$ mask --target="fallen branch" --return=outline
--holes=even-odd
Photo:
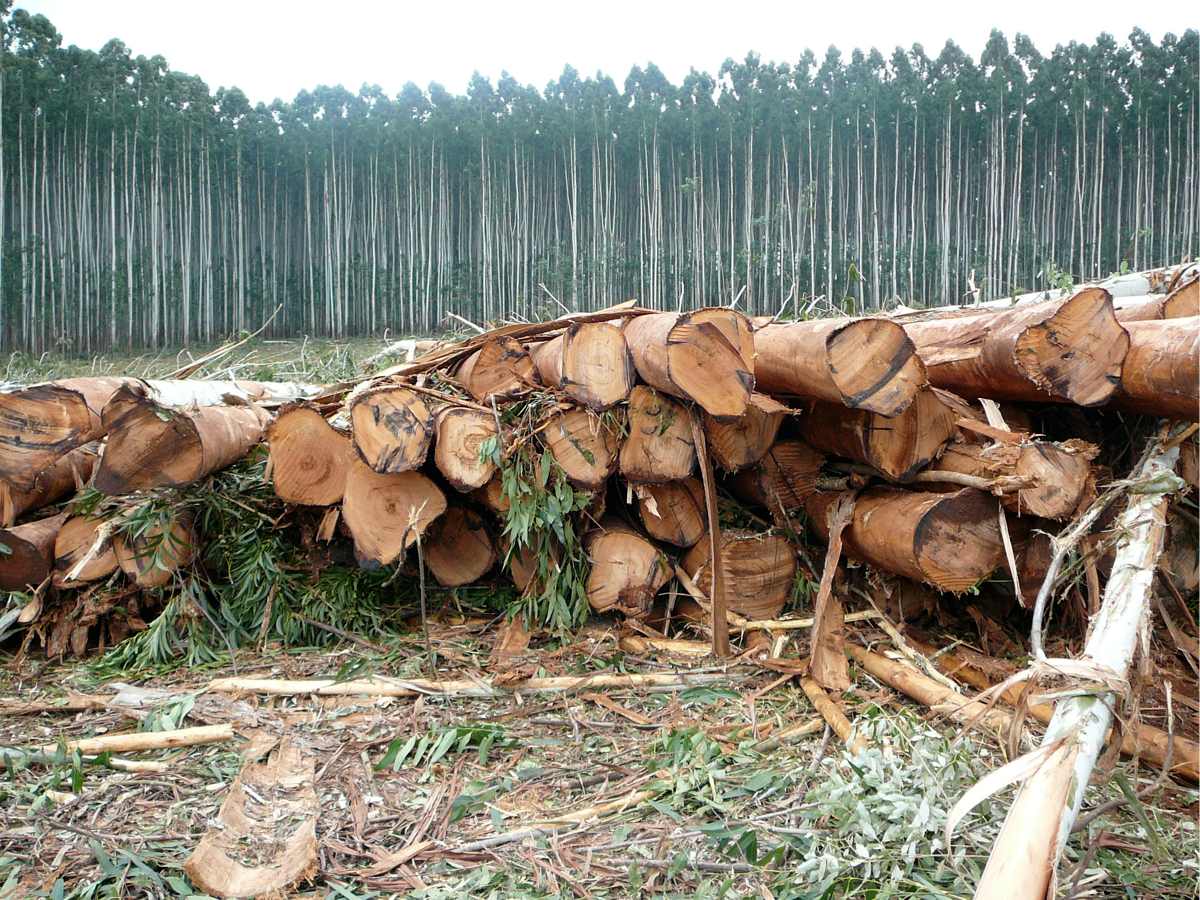
[[[869,743],[855,728],[842,711],[821,686],[811,677],[806,676],[801,679],[801,686],[814,706],[833,730],[847,745],[852,755],[857,755],[868,748]]]
[[[224,724],[200,726],[158,732],[140,732],[103,736],[67,741],[62,744],[50,744],[39,748],[39,752],[52,755],[62,746],[68,752],[78,752],[82,754],[99,754],[109,752],[136,752],[217,743],[233,739],[235,735],[232,724]]]

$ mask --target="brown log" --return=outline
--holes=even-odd
[[[921,581],[944,591],[962,592],[983,580],[1002,562],[1004,551],[998,523],[996,498],[970,487],[950,494],[914,492],[888,487],[875,487],[857,495],[853,519],[843,536],[846,554],[889,572]],[[826,510],[838,495],[831,493],[810,496],[806,506],[810,522],[825,539]]]
[[[802,437],[816,449],[870,465],[890,480],[901,482],[909,480],[932,461],[954,434],[956,417],[933,389],[923,388],[901,414],[889,417],[862,410],[850,410],[829,404],[816,403],[809,414],[801,417],[799,430]]]
[[[54,546],[54,561],[52,582],[56,588],[77,587],[84,583],[102,579],[116,571],[118,564],[111,540],[102,533],[109,527],[104,519],[75,516],[63,523],[56,536]]]
[[[1117,317],[1122,323],[1155,319],[1185,318],[1200,315],[1200,277],[1190,277],[1168,294],[1148,297],[1129,298],[1124,301],[1114,301]]]
[[[573,486],[586,491],[598,490],[605,482],[616,466],[619,441],[619,434],[614,423],[584,408],[576,407],[554,412],[541,433],[546,446]]]
[[[644,385],[638,385],[631,391],[629,402],[629,434],[621,448],[619,456],[619,470],[628,481],[656,483],[683,479],[691,475],[696,463],[695,446],[692,438],[688,411],[682,404],[668,396]]]
[[[102,421],[109,438],[94,480],[95,487],[106,494],[122,495],[163,486],[177,487],[187,485],[244,457],[261,439],[270,416],[258,406],[202,406],[189,409],[175,409],[158,404],[141,384],[119,388],[103,410]]]
[[[800,439],[784,439],[776,442],[758,464],[740,472],[726,482],[730,490],[742,502],[763,507],[776,516],[780,510],[789,512],[803,508],[805,499],[816,491],[817,480],[825,461],[825,456]]]
[[[458,491],[467,492],[485,486],[496,471],[495,463],[490,459],[480,459],[480,448],[485,441],[497,435],[495,417],[491,414],[470,407],[448,406],[440,409],[435,418],[436,441],[434,452],[434,464],[450,484]]]
[[[1075,513],[1088,487],[1089,462],[1096,457],[1097,447],[1085,442],[1073,439],[1062,443],[1039,440],[1013,444],[950,443],[931,468],[930,475],[935,471],[955,472],[989,479],[1014,478],[1026,482],[1028,486],[1003,494],[1001,499],[1007,510],[1052,519],[1064,519]]]
[[[1067,298],[1029,304],[995,312],[972,311],[905,323],[904,327],[925,364],[931,384],[965,396],[1032,402],[1064,401],[1087,407],[1103,404],[1113,395],[1129,345],[1129,335],[1115,317],[1109,293],[1101,288],[1085,287]]]
[[[497,471],[484,486],[475,490],[470,493],[471,499],[488,509],[502,520],[506,517],[510,504],[508,500],[504,495],[501,476]]]
[[[576,402],[594,411],[603,411],[627,399],[636,381],[636,373],[625,337],[620,328],[605,322],[573,323],[560,335],[538,346],[532,353],[533,362],[542,384],[558,388]]]
[[[706,414],[702,417],[709,451],[715,463],[726,472],[736,472],[760,461],[774,442],[786,415],[789,411],[787,407],[765,394],[756,393],[751,395],[745,414],[740,418],[732,421],[722,422]]]
[[[481,348],[466,358],[455,371],[455,379],[464,386],[477,401],[486,402],[492,397],[501,398],[511,396],[535,383],[533,360],[520,342],[511,337],[501,335],[488,338]]]
[[[959,421],[956,436],[956,440],[978,443],[990,443],[994,440],[1026,440],[1035,430],[1032,417],[1025,408],[1006,402],[997,404],[1009,432],[1007,435],[997,435],[998,430],[988,425],[986,416],[978,401],[969,401],[949,391],[933,388],[934,392],[941,401],[952,410],[958,419],[967,419],[970,423]]]
[[[1193,490],[1200,488],[1200,432],[1194,432],[1181,443],[1177,473],[1190,485]]]
[[[329,506],[340,502],[344,494],[347,473],[353,456],[349,437],[331,425],[315,406],[305,403],[298,403],[282,409],[266,431],[272,481],[276,495],[287,503],[311,506]]]
[[[460,506],[451,506],[431,527],[424,548],[424,558],[430,572],[442,587],[456,587],[472,583],[486,574],[496,562],[496,554],[494,544],[481,516],[475,512]]]
[[[637,497],[640,517],[644,528],[652,538],[683,548],[691,547],[706,534],[705,517],[705,499],[702,485],[699,479],[691,477],[683,480],[658,484],[640,484],[633,487]]]
[[[50,575],[53,567],[55,540],[61,528],[69,517],[64,513],[17,526],[0,529],[0,543],[5,549],[0,555],[0,589],[7,591],[24,591],[36,588]]]
[[[396,473],[418,469],[424,465],[434,434],[434,417],[420,394],[403,385],[385,384],[356,394],[349,405],[354,448],[361,459],[379,473]]]
[[[1039,590],[1049,570],[1053,554],[1053,550],[1050,533],[1035,527],[1029,529],[1024,538],[1014,544],[1017,567],[1017,576],[1020,581],[1021,590],[1019,598],[1023,607],[1032,608]]]
[[[729,610],[753,619],[767,619],[777,617],[791,593],[797,566],[795,551],[785,537],[726,528],[721,534],[721,556]],[[709,542],[701,539],[683,558],[682,566],[696,586],[707,587],[711,577],[709,566],[711,558]]]
[[[669,580],[671,569],[666,557],[651,542],[628,526],[615,519],[606,519],[585,537],[584,545],[592,564],[585,587],[589,604],[595,612],[619,611],[630,617],[641,617],[649,611],[655,595]]]
[[[1121,376],[1119,392],[1113,403],[1129,411],[1160,417],[1196,421],[1200,418],[1200,317],[1128,322],[1126,326],[1130,337],[1130,347]]]
[[[662,313],[629,319],[625,326],[625,336],[639,375],[650,386],[675,397],[696,402],[705,412],[719,419],[737,418],[743,415],[754,387],[754,353],[749,321],[735,310],[721,308],[700,310],[690,313]]]
[[[141,534],[135,535],[118,534],[113,538],[113,549],[119,566],[124,573],[139,586],[145,588],[161,587],[169,582],[174,572],[190,563],[196,554],[196,537],[189,520],[183,516],[172,518],[168,530],[156,523]]]
[[[779,396],[794,396],[818,400],[888,416],[899,414],[911,403],[917,391],[927,383],[925,368],[912,343],[898,324],[885,319],[825,319],[764,326],[755,332],[756,372],[760,391]]]
[[[24,489],[6,482],[0,482],[0,522],[5,526],[11,525],[24,514],[41,508],[73,494],[90,478],[98,458],[98,443],[91,443],[67,452],[35,477],[31,486]]]
[[[430,479],[416,471],[386,475],[377,473],[360,460],[355,459],[348,474],[342,510],[343,518],[353,537],[357,556],[367,564],[387,565],[397,560],[446,509],[446,499],[442,492]]]
[[[501,547],[503,551],[502,562],[520,593],[525,594],[537,588],[538,561],[537,556],[533,549],[529,547],[514,547],[506,538],[501,538]],[[552,564],[557,563],[557,552],[551,552],[553,560]]]

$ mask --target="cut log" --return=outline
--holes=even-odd
[[[754,387],[754,353],[749,321],[734,309],[701,309],[692,313],[662,313],[637,317],[627,321],[624,332],[639,376],[652,387],[678,398],[695,401],[705,412],[719,419],[734,419],[743,415]]]
[[[745,503],[766,508],[774,517],[781,511],[789,512],[803,508],[806,498],[816,491],[817,480],[825,461],[825,456],[800,439],[784,439],[776,442],[758,464],[739,472],[726,483],[736,498]]]
[[[387,565],[397,560],[446,509],[446,499],[441,490],[427,477],[417,472],[409,472],[385,475],[377,473],[360,460],[355,459],[348,474],[342,510],[343,518],[353,537],[356,555],[365,565]]]
[[[808,415],[801,416],[799,429],[801,436],[816,449],[870,465],[891,481],[906,482],[937,457],[942,448],[954,435],[956,417],[933,389],[923,388],[904,411],[890,418],[863,410],[849,410],[828,404],[816,403]]]
[[[669,581],[671,569],[667,559],[650,541],[617,519],[606,519],[586,536],[584,545],[592,564],[585,587],[589,604],[595,612],[619,611],[630,617],[642,617],[650,610],[655,594]]]
[[[117,571],[118,564],[111,541],[106,535],[109,525],[105,519],[74,516],[63,523],[56,536],[54,546],[54,561],[52,583],[59,588],[77,587],[84,583],[100,580]]]
[[[470,407],[446,406],[437,413],[435,422],[436,436],[434,459],[436,467],[455,489],[464,493],[485,486],[496,472],[496,466],[492,459],[482,459],[480,453],[481,447],[485,441],[497,435],[495,417],[491,414]]]
[[[1053,555],[1051,534],[1035,526],[1030,528],[1023,539],[1015,544],[1015,552],[1018,576],[1021,588],[1019,599],[1022,606],[1026,608],[1032,608],[1039,588],[1045,578],[1050,566]]]
[[[554,413],[541,433],[546,446],[573,486],[585,491],[596,491],[603,485],[616,466],[619,438],[616,425],[587,409],[575,407]]]
[[[169,582],[174,572],[192,561],[196,553],[196,538],[189,520],[182,515],[171,520],[169,529],[165,529],[159,524],[153,525],[143,533],[135,535],[116,534],[113,539],[113,550],[121,570],[140,587],[147,588],[161,587]]]
[[[535,383],[533,362],[523,345],[513,338],[501,335],[489,338],[481,348],[466,358],[456,370],[455,377],[477,401],[485,402],[494,396],[498,399],[511,396]]]
[[[1159,417],[1197,421],[1200,417],[1200,317],[1128,322],[1126,327],[1130,336],[1130,347],[1121,376],[1119,393],[1113,402],[1123,409]]]
[[[638,385],[632,390],[629,401],[629,434],[621,448],[619,456],[620,473],[629,481],[654,483],[679,480],[688,477],[693,471],[696,461],[695,448],[687,409],[677,401],[645,385]]]
[[[760,461],[774,442],[785,417],[789,411],[787,407],[765,394],[755,393],[751,397],[743,417],[729,422],[722,422],[706,414],[702,418],[709,451],[718,466],[727,472],[736,472]]]
[[[691,477],[679,481],[656,484],[639,484],[633,489],[637,497],[640,517],[646,532],[654,539],[683,548],[691,547],[706,534],[705,515],[705,499],[702,485],[699,479]]]
[[[0,587],[6,591],[23,591],[35,589],[50,575],[53,567],[55,541],[60,530],[68,518],[67,514],[60,514],[17,526],[0,529]]]
[[[1200,315],[1200,279],[1194,276],[1185,280],[1168,294],[1113,300],[1118,320],[1123,323],[1135,321],[1191,317]]]
[[[91,443],[70,451],[62,456],[35,477],[31,486],[23,489],[5,482],[0,482],[0,521],[5,526],[11,525],[25,513],[38,509],[72,495],[90,478],[98,458],[98,443]]]
[[[497,471],[484,486],[475,490],[470,493],[471,499],[488,509],[503,521],[505,519],[510,506],[508,499],[504,496],[501,476]]]
[[[889,487],[876,487],[857,495],[853,519],[842,538],[848,555],[886,571],[924,582],[943,591],[963,592],[991,574],[1002,561],[1004,553],[999,528],[995,498],[979,490],[968,488],[949,494],[907,491]],[[820,492],[810,497],[806,505],[811,524],[825,538],[826,510],[838,495]]]
[[[998,312],[969,311],[904,324],[925,364],[931,384],[965,396],[1032,402],[1064,401],[1087,407],[1107,403],[1116,388],[1129,345],[1129,335],[1115,317],[1109,292],[1093,287],[1081,289],[1068,298],[1032,304]]]
[[[1026,440],[1035,430],[1032,417],[1026,408],[1009,403],[997,403],[1007,429],[1002,430],[989,426],[983,409],[977,401],[968,401],[949,391],[933,388],[934,392],[941,401],[953,411],[956,417],[970,421],[959,421],[956,439],[960,441],[979,443],[990,443],[994,440],[1011,441]],[[1005,430],[1008,434],[997,434]]]
[[[911,403],[917,391],[927,383],[926,369],[901,325],[885,319],[825,319],[764,326],[755,332],[756,370],[759,390],[778,396],[793,396],[818,400],[888,416],[899,414]]]
[[[1181,443],[1177,472],[1193,490],[1200,488],[1200,432],[1194,432]]]
[[[303,402],[283,408],[266,431],[273,485],[276,495],[286,503],[310,506],[329,506],[340,502],[345,492],[346,475],[353,457],[349,437],[331,425],[314,406]]]
[[[434,418],[420,394],[403,385],[385,384],[356,394],[349,405],[354,447],[360,458],[378,472],[384,474],[415,470],[424,465],[434,435]]]
[[[501,546],[503,550],[503,563],[519,592],[525,594],[537,589],[538,562],[536,553],[529,547],[513,547],[505,538],[501,538]],[[557,554],[552,554],[554,563],[557,563]]]
[[[105,407],[102,418],[108,441],[94,480],[96,489],[111,495],[122,495],[163,486],[178,487],[189,484],[242,458],[261,440],[270,416],[258,406],[207,406],[179,409],[159,404],[142,384],[121,387]]]
[[[627,399],[635,383],[636,375],[632,357],[621,329],[607,322],[573,323],[560,335],[540,345],[531,355],[538,375],[543,384],[561,389],[567,396],[593,411],[603,411]]]
[[[496,554],[494,544],[481,516],[461,506],[452,506],[432,525],[424,549],[424,561],[437,582],[444,587],[456,587],[472,583],[487,573],[496,562]]]
[[[1015,444],[950,443],[934,465],[931,470],[954,472],[990,479],[1013,478],[1026,482],[1027,486],[1004,494],[1001,499],[1006,508],[1016,512],[1051,519],[1065,519],[1076,511],[1088,487],[1089,463],[1098,454],[1095,446],[1079,440],[1072,440],[1060,443],[1039,440]]]
[[[795,550],[785,537],[771,534],[758,534],[744,530],[726,529],[721,532],[721,555],[728,609],[751,619],[768,619],[777,617],[792,591],[797,565]],[[681,564],[695,585],[704,589],[710,582],[710,542],[703,538],[684,556]]]

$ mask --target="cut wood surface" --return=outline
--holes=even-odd
[[[354,459],[348,474],[342,510],[344,520],[354,540],[356,553],[363,562],[386,565],[396,561],[445,510],[447,505],[445,495],[428,477],[416,471],[385,475],[377,473],[360,460]]]
[[[726,529],[721,532],[721,555],[728,609],[751,619],[769,619],[777,616],[790,596],[797,566],[796,552],[786,538],[772,534],[758,534],[744,530]],[[702,539],[684,556],[681,564],[693,583],[703,589],[709,584],[711,577],[710,566],[711,554],[708,539]]]
[[[605,322],[571,323],[562,334],[538,346],[531,355],[541,383],[559,389],[576,402],[594,411],[603,411],[627,399],[635,383],[636,370],[624,334],[617,326]]]
[[[595,612],[620,611],[631,617],[640,617],[650,610],[654,597],[670,578],[670,566],[660,550],[647,539],[619,520],[608,518],[586,536],[584,545],[592,565],[585,585],[589,604]]]
[[[509,499],[503,494],[503,486],[502,477],[497,471],[489,479],[485,485],[470,492],[469,497],[502,519],[505,517],[510,506]]]
[[[750,325],[745,316],[732,309],[702,309],[691,313],[662,313],[630,319],[625,326],[625,334],[638,374],[646,384],[675,397],[695,401],[704,411],[717,418],[728,419],[740,417],[744,413],[755,383],[753,340],[750,336]]]
[[[53,568],[55,543],[58,533],[69,516],[64,513],[17,526],[0,529],[0,542],[8,551],[0,554],[0,589],[8,591],[23,591],[35,589],[50,575]]]
[[[23,515],[74,494],[90,478],[98,459],[98,443],[90,443],[72,450],[61,456],[47,468],[36,475],[30,487],[22,488],[4,481],[0,481],[0,524],[10,525]],[[7,451],[0,449],[0,455]]]
[[[346,478],[353,455],[349,437],[331,425],[313,405],[300,403],[283,408],[266,430],[272,482],[276,495],[287,503],[310,506],[326,506],[339,503],[344,495]]]
[[[197,553],[196,536],[188,519],[182,515],[171,519],[168,529],[156,523],[137,535],[119,534],[115,535],[112,542],[115,555],[121,570],[140,587],[147,588],[159,587],[168,583],[177,569],[190,563]]]
[[[1109,292],[1089,286],[1065,298],[998,311],[970,311],[903,323],[925,364],[931,384],[970,397],[1037,402],[1062,401],[1090,407],[1110,400],[1122,373],[1122,365],[1129,347],[1129,335],[1115,317]]]
[[[639,484],[634,487],[641,522],[647,533],[654,539],[683,548],[691,547],[706,534],[704,490],[699,479],[691,477],[679,481],[656,484]]]
[[[496,555],[494,544],[483,520],[479,514],[462,506],[451,506],[431,526],[424,548],[425,563],[439,584],[445,587],[456,587],[472,583],[487,573],[495,565]]]
[[[434,463],[445,479],[458,491],[467,492],[485,486],[497,471],[492,459],[482,459],[480,453],[483,442],[497,435],[494,415],[477,409],[461,406],[447,406],[438,411],[435,419],[436,439],[434,451]]]
[[[1130,411],[1159,417],[1192,421],[1200,420],[1200,317],[1191,317],[1130,322],[1126,325],[1131,341],[1121,378],[1119,395],[1113,400],[1115,404]]]
[[[805,499],[816,490],[818,477],[825,462],[825,456],[803,441],[796,439],[778,440],[757,464],[739,472],[726,482],[729,489],[741,502],[766,508],[774,517],[781,510],[788,512],[803,508]]]
[[[107,535],[110,526],[105,519],[74,516],[63,523],[55,538],[53,583],[57,588],[77,586],[81,583],[95,581],[108,576],[119,568],[111,540]]]
[[[465,387],[476,400],[485,402],[493,398],[508,397],[534,384],[534,369],[533,362],[525,348],[516,338],[497,334],[485,340],[480,348],[465,359],[455,372],[455,379]]]
[[[757,382],[760,390],[778,396],[793,396],[824,401],[889,416],[898,414],[911,403],[918,389],[928,382],[924,367],[912,343],[900,325],[886,319],[823,319],[765,326],[755,332]]]
[[[616,466],[619,441],[618,425],[586,409],[575,407],[553,413],[542,432],[546,446],[573,486],[586,491],[596,491],[604,484]]]
[[[627,480],[635,482],[662,482],[680,480],[692,474],[696,464],[695,445],[691,432],[688,409],[676,400],[645,385],[639,385],[631,392],[628,408],[628,434],[619,452],[619,470]]]
[[[434,419],[423,396],[404,385],[384,384],[355,394],[349,404],[354,448],[362,460],[379,473],[396,473],[418,469],[424,465],[434,434]]]
[[[706,414],[703,420],[708,449],[716,466],[727,472],[735,472],[760,461],[774,442],[785,417],[789,411],[787,407],[765,394],[757,393],[751,395],[744,416],[731,421],[720,421]]]
[[[1076,511],[1088,488],[1090,463],[1097,453],[1096,446],[1074,439],[1065,442],[1029,441],[1016,444],[950,443],[932,468],[939,472],[946,471],[978,476],[987,479],[1010,478],[1026,485],[1003,495],[1002,499],[1006,507],[1014,511],[1050,519],[1065,519]]]
[[[891,573],[902,575],[946,591],[963,592],[991,574],[1002,561],[1004,552],[998,524],[996,498],[970,487],[949,494],[914,492],[888,487],[867,489],[856,498],[853,519],[843,538],[847,554]],[[806,506],[812,526],[825,538],[826,510],[837,494],[819,493],[809,498]]]
[[[1114,300],[1117,317],[1122,323],[1152,319],[1162,319],[1191,317],[1200,315],[1200,278],[1194,275],[1189,278],[1183,279],[1179,285],[1168,294],[1123,298],[1119,301]]]

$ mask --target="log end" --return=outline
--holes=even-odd
[[[267,431],[271,472],[276,495],[287,503],[312,506],[327,506],[340,502],[344,494],[347,473],[352,456],[349,438],[332,427],[318,410],[305,403],[283,409]]]
[[[841,396],[843,405],[889,417],[900,414],[911,404],[917,393],[927,382],[925,367],[912,342],[900,324],[883,319],[868,318],[852,321],[832,332],[826,340],[826,352],[830,375]]]
[[[400,385],[386,385],[361,392],[351,401],[350,412],[354,447],[361,459],[378,472],[395,474],[420,468],[425,462],[432,439],[434,427],[433,418],[425,402],[418,393]]]
[[[992,574],[1001,562],[1004,553],[998,520],[998,506],[995,498],[977,489],[966,488],[952,494],[944,495],[928,504],[928,494],[912,493],[910,502],[917,504],[927,502],[913,535],[913,553],[926,582],[939,589],[956,593],[964,592]]]

